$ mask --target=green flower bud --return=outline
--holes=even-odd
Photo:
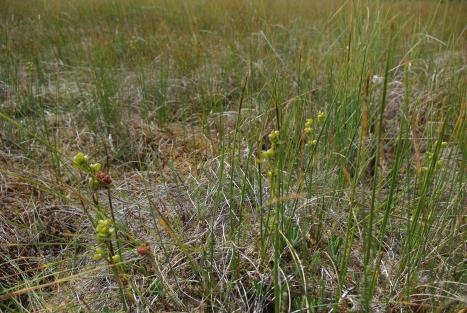
[[[308,118],[305,123],[305,128],[311,128],[313,121],[313,119],[312,118]]]
[[[317,140],[316,139],[308,141],[308,145],[313,146],[317,144]]]
[[[88,161],[89,157],[83,153],[82,152],[78,152],[74,157],[73,159],[74,163],[75,164],[79,166],[85,165]]]
[[[318,122],[319,123],[323,122],[325,118],[325,113],[321,111],[319,111],[318,114],[317,118]]]
[[[106,233],[108,230],[108,226],[103,224],[98,224],[96,228],[96,232],[99,233]]]
[[[98,261],[102,259],[103,255],[102,253],[96,253],[95,255],[94,253],[93,259],[94,261]]]
[[[90,169],[92,173],[97,173],[99,170],[100,172],[100,170],[102,166],[101,164],[97,162],[98,163],[94,163],[90,165]]]
[[[114,263],[118,263],[122,260],[121,259],[119,255],[115,255],[111,257],[111,261]]]
[[[274,143],[278,143],[277,142],[279,138],[279,131],[277,130],[275,130],[271,132],[268,136],[269,140]]]
[[[263,151],[261,155],[263,159],[264,158],[269,158],[273,156],[275,152],[274,148],[270,148],[269,150],[265,151]]]
[[[99,220],[98,222],[98,226],[101,225],[106,226],[110,226],[112,222],[110,219],[102,219],[104,220]]]
[[[304,130],[304,134],[307,135],[311,133],[312,132],[312,128],[309,127],[305,127]]]
[[[108,234],[102,233],[97,233],[97,235],[96,236],[99,242],[103,242],[108,238]]]
[[[90,177],[88,180],[88,185],[90,189],[96,189],[99,185],[99,183],[95,177]]]

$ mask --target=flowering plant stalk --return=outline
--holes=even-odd
[[[88,177],[88,187],[92,193],[92,198],[95,205],[99,206],[99,202],[97,192],[100,190],[106,189],[111,219],[100,219],[95,227],[96,237],[98,244],[92,260],[99,261],[104,258],[110,268],[119,287],[121,301],[126,311],[129,312],[127,298],[132,299],[126,296],[126,289],[127,281],[125,271],[122,265],[123,257],[122,259],[121,251],[113,206],[111,193],[112,179],[109,174],[101,170],[102,166],[100,163],[90,163],[88,156],[79,151],[73,158],[73,166]]]

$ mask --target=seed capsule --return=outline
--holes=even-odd
[[[106,173],[101,171],[98,171],[96,174],[96,178],[101,182],[106,185],[110,185],[112,183],[112,179],[109,174]]]

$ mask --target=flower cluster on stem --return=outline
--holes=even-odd
[[[319,111],[316,118],[316,124],[313,119],[314,118],[308,118],[305,123],[305,126],[303,130],[304,138],[308,139],[307,140],[307,145],[311,146],[312,147],[316,145],[317,143],[317,139],[315,139],[315,131],[314,124],[321,125],[324,121],[326,116],[324,112],[320,111]]]
[[[112,180],[111,176],[107,173],[101,171],[102,166],[100,162],[92,163],[89,162],[89,157],[82,152],[78,152],[73,159],[73,166],[79,170],[89,175],[88,181],[88,185],[91,190],[95,190],[101,187],[108,187],[112,184]]]

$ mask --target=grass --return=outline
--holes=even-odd
[[[248,0],[190,1],[141,0],[0,1],[0,312],[142,312],[165,311],[216,312],[465,312],[465,169],[466,64],[465,19],[467,7],[462,1],[316,1]]]

